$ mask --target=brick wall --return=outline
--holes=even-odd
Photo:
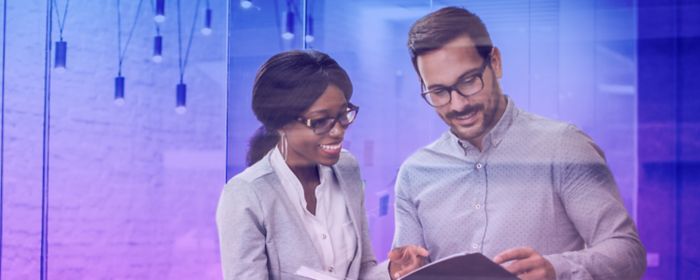
[[[117,73],[117,1],[72,0],[70,4],[63,37],[68,43],[68,70],[64,73],[51,72],[50,104],[48,258],[48,277],[55,279],[214,279],[220,276],[218,248],[214,216],[218,196],[225,178],[225,97],[226,91],[225,0],[210,0],[214,13],[214,33],[208,37],[195,33],[185,78],[188,88],[188,111],[183,116],[175,113],[175,86],[178,81],[176,1],[166,0],[166,21],[161,27],[165,42],[163,63],[157,64],[149,61],[155,29],[149,1],[144,1],[124,63],[122,72],[126,79],[126,104],[120,107],[113,104],[114,78]],[[38,277],[40,268],[44,77],[46,1],[8,1],[6,32],[4,140],[2,279],[25,279]],[[123,42],[133,21],[138,1],[122,1]],[[196,1],[182,1],[183,41],[187,41]],[[58,39],[58,27],[54,12],[53,41]],[[58,0],[57,5],[62,15],[65,1]],[[195,30],[203,24],[201,13]],[[206,0],[201,2],[199,13],[203,11]]]

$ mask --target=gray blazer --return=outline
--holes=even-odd
[[[225,279],[305,279],[294,274],[299,267],[303,265],[323,272],[322,262],[301,220],[280,184],[279,178],[274,172],[270,162],[270,152],[264,158],[231,179],[224,187],[219,201],[216,217],[219,235],[222,266]],[[351,154],[344,150],[341,153],[339,162],[332,167],[344,195],[358,242],[354,256],[347,273],[349,279],[389,279],[387,262],[378,265],[372,252],[364,203],[363,183],[361,179],[357,163]]]

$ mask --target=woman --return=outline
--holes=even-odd
[[[222,192],[217,212],[217,223],[219,231],[224,279],[303,279],[295,273],[302,266],[317,270],[339,279],[389,279],[387,263],[377,265],[371,249],[364,206],[362,182],[356,161],[347,151],[341,150],[345,131],[357,115],[359,108],[349,102],[352,92],[352,85],[346,72],[328,55],[315,51],[290,51],[273,56],[258,71],[253,89],[253,111],[262,125],[251,141],[248,156],[248,168],[230,180]],[[398,267],[417,267],[419,258],[414,255],[424,253],[410,253],[392,264],[393,272]]]

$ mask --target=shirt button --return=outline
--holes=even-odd
[[[481,169],[483,166],[483,164],[479,162],[480,163],[476,163],[475,167],[478,169]]]
[[[477,205],[476,203],[473,207],[478,210],[479,209],[481,208],[481,205],[477,203]]]
[[[324,241],[327,237],[327,235],[326,234],[322,234],[321,237]]]
[[[472,243],[472,248],[474,249],[476,249],[480,246],[478,244],[474,243]]]
[[[328,272],[331,272],[331,274],[334,270],[333,266],[329,266],[331,267],[328,267]]]

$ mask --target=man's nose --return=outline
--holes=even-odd
[[[468,97],[466,97],[460,93],[457,89],[452,89],[450,90],[451,100],[449,105],[451,110],[455,111],[459,111],[463,109],[466,105],[470,103],[470,101]]]

